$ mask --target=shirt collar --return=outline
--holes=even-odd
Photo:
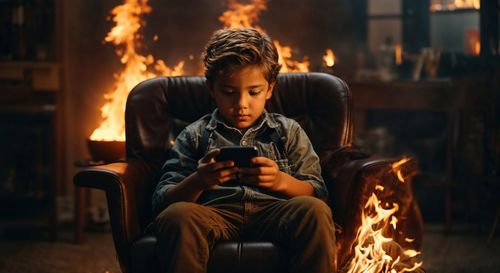
[[[273,117],[264,109],[263,113],[261,115],[257,121],[255,123],[249,130],[255,131],[260,129],[265,124],[270,128],[275,128],[279,126],[279,125]],[[226,123],[221,117],[218,109],[216,109],[211,113],[211,118],[206,127],[206,129],[210,131],[216,129],[216,128],[220,123],[220,125],[230,129],[239,130]]]

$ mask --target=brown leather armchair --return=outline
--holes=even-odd
[[[128,97],[125,116],[126,126],[126,161],[86,168],[75,175],[74,183],[79,186],[103,189],[106,193],[114,242],[122,272],[157,272],[159,263],[155,254],[156,237],[144,231],[152,220],[151,207],[151,196],[156,184],[161,166],[167,157],[172,141],[185,126],[212,110],[214,106],[203,77],[191,76],[187,77],[165,77],[152,79],[142,82],[133,89]],[[334,220],[341,228],[337,236],[338,259],[339,265],[346,262],[352,253],[352,245],[360,219],[360,213],[367,199],[378,182],[392,188],[390,198],[401,205],[397,215],[400,220],[398,230],[392,236],[400,245],[418,250],[422,239],[422,220],[411,189],[411,179],[418,169],[415,159],[402,166],[407,183],[396,183],[396,176],[390,172],[391,164],[401,158],[373,159],[353,149],[352,99],[347,86],[341,79],[325,73],[293,73],[279,75],[274,96],[268,101],[267,110],[281,113],[298,121],[308,135],[321,160],[323,175],[330,192],[329,204],[333,210]],[[208,267],[208,272],[274,272],[287,272],[287,262],[286,251],[272,242],[254,242],[230,241],[217,244],[211,254]],[[410,243],[405,240],[406,236],[416,239]]]

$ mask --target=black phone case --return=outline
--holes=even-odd
[[[257,148],[253,146],[227,146],[225,147],[220,147],[221,151],[215,158],[216,161],[227,161],[231,160],[234,161],[237,167],[248,167],[252,166],[251,158],[258,156]]]

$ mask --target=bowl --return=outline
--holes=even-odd
[[[112,162],[121,160],[125,159],[125,141],[109,141],[95,140],[87,139],[87,147],[91,157],[92,161],[98,162],[102,161],[107,163],[108,162]]]

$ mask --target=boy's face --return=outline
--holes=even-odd
[[[257,65],[244,66],[230,75],[222,75],[217,77],[214,82],[211,90],[211,94],[215,101],[220,113],[226,122],[238,129],[246,129],[253,125],[263,112],[266,102],[272,95],[274,83],[269,83],[264,76],[263,70]]]

